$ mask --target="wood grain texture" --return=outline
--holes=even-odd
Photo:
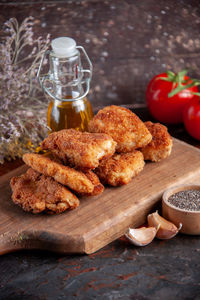
[[[200,176],[200,150],[178,140],[174,140],[174,144],[172,153],[170,157],[158,163],[147,163],[143,171],[135,178],[128,185],[116,188],[106,188],[103,194],[95,197],[81,198],[81,205],[75,210],[66,212],[59,215],[33,215],[25,212],[11,202],[11,192],[9,184],[9,180],[12,176],[20,174],[26,169],[25,165],[7,174],[1,178],[0,185],[1,194],[0,201],[0,253],[2,254],[21,249],[43,249],[63,253],[92,253],[123,235],[129,226],[136,227],[144,223],[147,215],[159,201],[164,190],[170,186],[176,185],[182,183],[198,183]]]

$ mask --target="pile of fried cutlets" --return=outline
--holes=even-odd
[[[94,196],[103,193],[104,189],[104,185],[118,186],[128,184],[137,174],[143,170],[146,160],[157,162],[169,156],[172,148],[172,139],[164,125],[157,123],[147,122],[143,123],[138,116],[129,110],[119,106],[112,105],[106,107],[99,111],[89,123],[89,132],[81,132],[74,129],[65,129],[50,134],[41,144],[42,149],[47,150],[46,154],[38,154],[30,153],[24,154],[23,159],[26,164],[30,167],[25,174],[11,179],[12,197],[14,203],[20,206],[26,211],[34,213],[46,212],[47,213],[60,213],[68,209],[73,209],[79,206],[79,201],[78,197],[85,196]]]

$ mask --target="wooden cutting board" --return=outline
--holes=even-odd
[[[159,163],[146,163],[144,170],[127,185],[115,188],[106,188],[101,196],[81,198],[81,204],[77,209],[58,215],[34,215],[30,213],[26,213],[12,202],[9,181],[11,177],[21,174],[26,170],[26,166],[21,167],[0,178],[0,254],[6,253],[22,249],[43,249],[63,253],[85,253],[89,254],[94,252],[123,235],[129,226],[136,227],[144,223],[147,215],[155,206],[159,201],[164,190],[170,186],[185,183],[200,183],[200,150],[197,149],[183,142],[174,139],[174,143],[171,156]]]

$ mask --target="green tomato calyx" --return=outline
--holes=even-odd
[[[161,79],[165,81],[172,82],[172,90],[169,94],[168,92],[168,98],[170,98],[172,97],[183,90],[196,86],[200,85],[200,80],[190,78],[186,80],[184,78],[187,73],[187,70],[182,70],[181,72],[175,73],[171,71],[166,71],[167,77],[160,77],[157,79]],[[190,93],[200,96],[200,93],[196,93],[192,92]]]

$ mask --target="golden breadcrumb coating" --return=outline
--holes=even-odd
[[[97,133],[97,134],[85,132],[81,132],[74,129],[65,129],[60,131],[52,133],[42,142],[42,148],[51,151],[55,155],[62,159],[65,164],[82,169],[93,169],[97,167],[101,159],[112,156],[115,151],[116,144],[112,138],[108,135],[104,134]]]
[[[98,192],[93,190],[96,189],[95,185],[92,181],[90,177],[82,172],[61,164],[57,161],[55,161],[48,157],[43,155],[31,153],[23,154],[23,159],[26,164],[31,167],[35,170],[47,176],[53,177],[56,181],[62,184],[67,186],[71,189],[78,194],[83,195],[93,195]],[[96,181],[96,186],[101,183]]]
[[[76,208],[79,204],[78,198],[74,195],[65,187],[58,183],[52,178],[43,175],[30,168],[26,173],[18,177],[13,177],[10,182],[11,187],[13,192],[12,197],[14,203],[22,207],[25,211],[34,213],[34,214],[42,212],[53,213],[60,213],[68,209],[72,209]]]
[[[138,174],[143,169],[145,162],[144,164],[144,159],[142,153],[139,151],[135,150],[132,152],[119,154],[115,154],[110,158],[102,160],[98,168],[95,170],[100,179],[104,184],[108,184],[113,186],[117,186],[126,184],[130,182],[132,178]]]
[[[90,193],[84,195],[88,196],[95,196],[100,194],[104,191],[104,187],[101,183],[98,177],[93,171],[90,170],[85,172],[84,173],[92,183],[94,186],[94,190]]]
[[[99,111],[89,123],[89,131],[97,133],[106,133],[111,136],[113,140],[117,142],[116,151],[120,153],[130,152],[138,148],[142,147],[146,145],[151,141],[152,137],[150,133],[144,124],[139,118],[136,114],[125,108],[118,106],[112,105],[106,107]]]
[[[142,148],[141,149],[142,152],[145,160],[150,160],[156,162],[157,162],[167,157],[171,154],[172,146],[173,143],[170,135],[168,132],[167,127],[159,123],[153,123],[149,121],[144,123],[148,129],[151,133],[153,138],[151,142],[146,146]]]
[[[91,170],[82,170],[75,169],[81,173],[84,173],[87,177],[92,183],[94,186],[94,188],[92,192],[88,193],[79,193],[79,195],[90,196],[95,196],[100,194],[104,191],[104,187],[101,183],[97,175]],[[63,163],[61,159],[55,156],[54,156],[50,153],[46,153],[45,156],[50,158],[52,160],[60,164],[62,164]]]

